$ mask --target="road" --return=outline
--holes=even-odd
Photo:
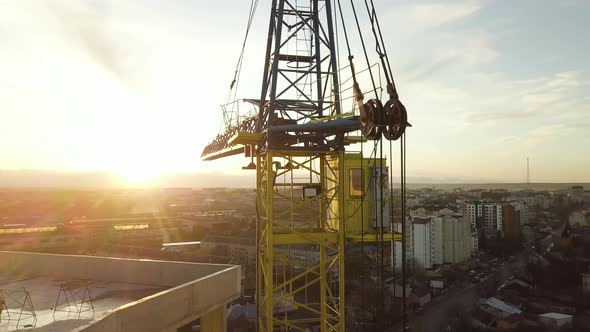
[[[413,316],[411,319],[412,326],[411,331],[416,332],[442,332],[452,319],[453,319],[471,310],[480,297],[479,284],[472,284],[465,287],[452,289],[444,295],[433,299],[430,303],[425,306],[422,314]],[[522,269],[525,265],[526,259],[524,254],[518,254],[514,262],[507,262],[495,272],[500,284],[512,276],[518,269]]]
[[[422,332],[438,332],[442,331],[452,319],[465,312],[470,311],[479,298],[479,291],[477,285],[469,285],[469,286],[452,290],[443,296],[433,299],[424,309],[423,314],[414,316],[412,320],[413,326],[411,331]]]

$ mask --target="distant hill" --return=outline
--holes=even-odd
[[[105,189],[134,187],[116,175],[108,172],[66,172],[39,170],[5,170],[0,172],[0,188],[72,188]],[[407,181],[409,189],[424,188],[432,188],[444,190],[451,190],[457,188],[461,188],[465,190],[475,189],[538,190],[560,190],[569,188],[575,185],[581,185],[590,190],[590,184],[580,183],[536,183],[532,184],[516,183],[504,183],[497,181],[483,179],[447,178],[409,177]],[[180,173],[163,175],[153,181],[152,187],[180,187],[203,188],[219,187],[238,188],[253,188],[255,184],[255,174],[251,172],[245,172],[241,174],[227,174],[220,172],[214,173]],[[400,179],[394,177],[394,188]]]
[[[115,174],[107,172],[67,172],[36,170],[6,170],[0,172],[0,188],[90,188],[103,189],[129,187],[134,187]],[[194,188],[213,187],[230,187],[234,188],[255,187],[255,181],[254,174],[250,172],[242,175],[237,175],[218,173],[190,173],[168,174],[159,177],[153,181],[151,187],[190,187]]]
[[[408,183],[407,186],[409,189],[428,188],[443,190],[452,190],[458,188],[465,190],[479,189],[494,190],[505,189],[503,190],[514,191],[526,190],[533,191],[556,191],[565,190],[571,188],[572,186],[579,185],[583,186],[586,190],[590,190],[590,183],[533,183],[529,184],[523,183],[504,183],[498,182],[496,183]]]

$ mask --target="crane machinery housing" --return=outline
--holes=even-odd
[[[243,99],[256,108],[252,114],[240,114],[233,109],[237,98],[223,107],[224,130],[202,152],[202,160],[213,160],[243,153],[251,162],[243,169],[256,171],[256,206],[257,212],[256,247],[256,283],[257,331],[307,331],[315,327],[322,331],[344,331],[356,323],[346,308],[346,248],[359,243],[371,243],[381,248],[381,270],[384,258],[383,245],[392,241],[404,241],[403,235],[392,231],[391,223],[395,217],[405,224],[405,130],[408,126],[406,109],[399,99],[373,0],[352,0],[344,6],[339,0],[272,0],[260,96],[255,99]],[[393,211],[391,141],[400,140],[401,211]],[[352,53],[350,26],[356,26],[367,68],[362,71],[372,87],[363,91]],[[372,66],[359,19],[361,12],[368,16],[378,63]],[[244,44],[230,92],[235,91],[244,56],[244,47],[259,0],[252,0]],[[340,68],[339,35],[344,35],[347,53],[347,66]],[[314,258],[304,263],[294,257],[295,249],[313,253]],[[381,77],[385,77],[388,100],[381,102],[382,90],[378,83]],[[383,140],[389,141],[389,167],[383,153]],[[371,157],[365,158],[363,149],[364,142],[370,145]],[[354,25],[347,22],[344,15],[354,16]],[[350,71],[350,78],[344,79],[344,70]],[[344,107],[344,100],[351,100],[350,107]],[[372,98],[365,101],[365,94],[370,94]]]

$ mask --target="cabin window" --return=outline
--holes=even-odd
[[[350,172],[350,176],[349,180],[350,186],[349,192],[350,190],[350,198],[362,198],[364,193],[364,191],[363,184],[364,186],[363,179],[364,175],[362,169],[352,169],[348,172]]]

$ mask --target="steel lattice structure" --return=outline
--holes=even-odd
[[[258,258],[257,300],[259,311],[259,331],[288,330],[287,327],[297,330],[302,330],[313,325],[320,325],[322,331],[344,331],[344,245],[343,218],[330,218],[328,211],[331,201],[341,195],[339,184],[335,181],[336,175],[327,176],[326,172],[334,173],[339,171],[328,166],[327,159],[332,157],[338,159],[338,153],[332,154],[284,151],[273,150],[257,156],[258,212],[259,216],[258,233]],[[308,182],[304,185],[314,186],[317,194],[303,201],[300,186],[294,176],[305,172],[313,178],[318,179],[319,183]],[[294,259],[289,253],[290,247],[298,247],[315,254],[319,260],[305,264]],[[297,308],[300,314],[296,317],[291,317],[287,314],[288,308]]]
[[[344,236],[342,219],[327,220],[330,200],[341,194],[339,183],[329,183],[325,172],[334,171],[328,168],[326,158],[343,152],[343,133],[332,128],[325,132],[317,132],[311,129],[318,119],[340,115],[340,98],[331,0],[275,0],[272,5],[264,74],[259,109],[258,131],[266,137],[258,147],[257,163],[258,221],[258,256],[257,301],[259,316],[259,331],[290,330],[304,330],[308,327],[319,324],[322,331],[345,331],[344,290]],[[307,250],[316,252],[319,257],[318,263],[299,267],[293,259],[276,255],[277,249],[288,250],[288,246],[304,246]],[[317,186],[317,195],[307,201],[300,199],[302,185]],[[289,276],[280,277],[279,271],[281,263],[289,267]],[[287,307],[299,308],[300,317],[289,317]],[[317,304],[301,295],[305,292],[317,294]],[[305,173],[306,181],[297,183],[297,173]],[[338,287],[332,287],[329,280],[334,280]]]
[[[304,143],[307,149],[313,148],[324,149],[329,145],[322,140],[326,136],[306,132],[296,138],[284,135],[281,125],[309,123],[319,118],[341,114],[340,101],[332,10],[331,0],[274,0],[272,5],[265,65],[259,111],[258,132],[267,131],[267,147],[272,149]],[[336,143],[332,148],[338,148]]]
[[[346,135],[360,130],[368,139],[381,139],[381,131],[402,135],[406,125],[405,111],[400,115],[396,90],[391,75],[387,76],[390,99],[385,108],[379,100],[373,99],[363,105],[363,95],[356,80],[351,54],[349,59],[354,81],[354,97],[361,114],[342,112],[342,102],[335,34],[335,0],[272,0],[264,67],[260,98],[244,100],[258,107],[258,113],[248,117],[240,124],[226,125],[225,133],[219,135],[203,152],[202,160],[212,160],[244,152],[253,162],[244,169],[256,169],[257,203],[257,287],[258,331],[307,331],[317,325],[321,331],[346,331],[345,292],[345,241],[388,241],[394,239],[394,233],[385,234],[382,226],[380,238],[374,234],[346,234],[345,225],[348,217],[345,206],[345,145],[365,141],[362,137]],[[303,249],[318,259],[300,261],[293,253]],[[385,68],[386,53],[380,58]],[[372,16],[371,22],[376,24],[376,18]]]

